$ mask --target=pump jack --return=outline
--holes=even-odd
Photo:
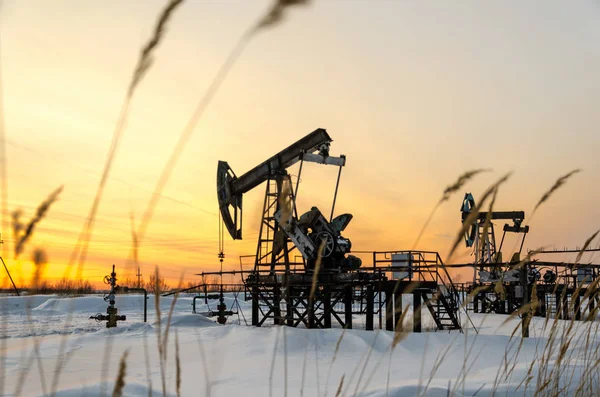
[[[352,214],[342,214],[334,218],[337,195],[342,170],[346,163],[345,155],[330,156],[331,138],[324,129],[317,129],[239,177],[233,171],[227,162],[219,161],[217,169],[217,195],[222,223],[234,240],[242,239],[242,199],[244,194],[266,181],[266,189],[253,271],[240,271],[248,276],[243,280],[246,290],[246,297],[252,300],[252,326],[262,326],[268,318],[278,325],[298,326],[302,324],[308,328],[330,328],[334,319],[343,328],[352,328],[353,315],[357,314],[366,316],[365,329],[374,330],[374,316],[379,315],[379,328],[383,326],[383,312],[385,311],[385,328],[389,330],[401,329],[397,321],[402,310],[401,294],[408,293],[413,295],[415,313],[420,313],[422,301],[433,315],[439,329],[461,329],[457,300],[458,296],[438,253],[425,251],[398,251],[372,252],[373,266],[361,268],[362,260],[351,254],[352,242],[342,235],[352,218]],[[296,204],[304,162],[338,166],[338,174],[329,219],[315,206],[300,216]],[[295,164],[299,164],[295,186],[287,170]],[[420,316],[414,315],[414,332],[421,332]],[[444,282],[438,270],[443,268],[448,282]],[[408,278],[398,276],[409,266]],[[292,255],[292,250],[296,250],[302,255]]]
[[[359,258],[346,254],[350,252],[351,244],[349,239],[342,237],[341,233],[352,219],[352,214],[343,214],[328,221],[317,207],[313,208],[298,218],[296,200],[300,178],[299,174],[294,192],[287,169],[300,161],[300,175],[304,162],[339,166],[336,193],[342,168],[346,162],[346,156],[333,157],[329,154],[331,139],[325,129],[317,129],[298,141],[239,177],[237,177],[227,162],[219,161],[217,171],[217,189],[220,212],[225,226],[233,239],[242,239],[242,200],[243,194],[267,181],[264,204],[255,264],[255,270],[261,270],[267,265],[273,275],[282,266],[288,274],[290,265],[289,252],[295,248],[300,251],[305,269],[309,270],[313,268],[318,256],[318,247],[324,242],[321,267],[338,273],[344,269],[357,269],[361,263]],[[281,199],[291,200],[293,214],[285,216]]]

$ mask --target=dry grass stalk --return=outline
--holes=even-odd
[[[491,218],[495,203],[497,196],[498,190],[496,187],[493,191],[491,200],[488,209],[484,223],[483,230],[481,235],[487,237],[485,238],[480,238],[478,242],[479,246],[478,248],[479,252],[483,252],[486,244],[489,244],[489,239],[487,238],[490,227],[491,223]],[[489,258],[492,259],[494,258]]]
[[[179,293],[175,293],[175,294],[171,303],[167,319],[167,323],[165,329],[163,340],[163,359],[166,365],[167,357],[167,352],[169,331],[171,325],[172,315],[174,311],[175,305],[178,299]],[[180,290],[183,282],[183,273],[181,274],[177,289]],[[156,294],[160,294],[157,291]]]
[[[304,388],[306,376],[306,369],[308,350],[308,333],[305,333],[305,344],[303,362],[301,374],[301,376],[300,397],[304,397]]]
[[[345,373],[341,378],[339,383],[337,391],[335,397],[340,397],[343,389],[344,380],[345,376]]]
[[[143,241],[147,228],[153,217],[154,211],[160,199],[161,194],[169,180],[172,173],[182,153],[193,133],[199,121],[210,104],[230,71],[237,61],[246,47],[252,37],[259,31],[266,28],[275,26],[279,22],[283,21],[284,10],[291,6],[302,4],[308,4],[309,0],[276,0],[265,16],[262,17],[242,35],[225,60],[210,83],[206,91],[199,101],[195,109],[179,137],[176,144],[163,169],[144,212],[138,230],[138,238],[140,243]]]
[[[28,323],[30,331],[33,336],[33,347],[30,354],[20,372],[18,377],[14,395],[16,396],[20,396],[28,374],[32,367],[35,359],[38,368],[38,372],[43,395],[47,395],[47,389],[44,368],[41,361],[40,340],[36,335],[35,329],[31,312],[31,307],[29,299],[26,304],[27,323]]]
[[[58,195],[63,191],[63,187],[61,186],[49,195],[38,207],[35,215],[27,225],[28,226],[18,225],[14,225],[12,229],[19,232],[19,236],[16,240],[14,251],[15,259],[23,252],[26,244],[33,234],[36,226],[46,215],[51,205],[58,199]],[[16,220],[18,223],[18,215]]]
[[[285,325],[282,332],[283,334],[283,339],[284,361],[284,397],[287,397],[288,385],[288,360],[287,339],[287,334],[286,332],[287,328]]]
[[[112,397],[123,397],[123,390],[125,386],[125,382],[126,370],[127,366],[126,362],[129,350],[126,350],[123,354],[120,361],[118,374],[115,383],[112,395]]]
[[[22,211],[18,209],[11,213],[11,223],[13,235],[15,242],[16,240],[17,242],[21,235],[21,231],[23,230],[24,226],[21,222],[20,220],[22,215]]]
[[[210,379],[210,375],[208,369],[208,364],[206,355],[202,341],[197,333],[197,339],[200,355],[202,361],[205,379],[205,389],[204,396],[210,397],[211,393],[212,383]]]
[[[269,377],[269,397],[272,397],[272,392],[273,380],[276,357],[276,354],[278,346],[279,340],[279,334],[282,327],[277,327],[274,346],[273,347],[271,363]]]
[[[463,239],[465,234],[471,226],[478,218],[480,210],[488,200],[500,186],[508,180],[512,173],[507,173],[487,189],[484,193],[479,204],[476,205],[469,214],[463,223],[461,228],[457,234],[454,242],[446,260],[446,263],[450,262],[451,259],[454,253]]]
[[[144,357],[146,372],[146,379],[148,386],[148,397],[152,397],[152,382],[150,366],[149,349],[148,347],[147,334],[145,331],[143,334]]]
[[[467,171],[461,175],[459,177],[453,184],[446,187],[443,193],[443,195],[439,202],[440,203],[445,202],[443,201],[448,201],[452,194],[456,193],[458,191],[471,179],[478,174],[484,172],[488,172],[492,169],[476,169]]]
[[[284,17],[284,12],[286,8],[293,6],[304,5],[308,5],[310,2],[310,0],[275,0],[273,4],[268,11],[259,21],[256,26],[255,31],[266,28],[272,27],[276,25],[282,21]]]
[[[539,206],[549,199],[555,191],[565,184],[568,179],[573,175],[582,171],[579,169],[575,169],[557,179],[554,184],[542,197],[536,205],[532,213],[532,218]]]
[[[179,343],[178,332],[176,332],[175,337],[175,349],[176,371],[176,392],[178,397],[181,396],[181,366],[179,350]]]
[[[448,344],[448,346],[442,351],[437,355],[436,359],[432,368],[427,382],[423,390],[419,395],[427,396],[427,391],[432,381],[440,367],[442,363],[445,359],[448,353],[448,352],[452,346],[452,344]]]
[[[322,259],[322,255],[326,244],[326,240],[324,238],[320,243],[318,250],[317,261],[316,259],[315,266],[313,272],[312,283],[309,298],[309,302],[314,302],[314,298],[317,288],[318,281],[318,277],[320,270]]]
[[[157,319],[157,347],[159,355],[159,365],[161,377],[161,382],[162,386],[163,396],[166,396],[166,387],[165,358],[165,347],[163,343],[161,320],[160,297],[160,281],[159,270],[157,266],[155,269],[155,294],[154,292],[155,300],[155,308]]]
[[[356,383],[355,389],[353,393],[353,396],[357,395],[358,391],[360,385],[366,369],[368,363],[370,359],[370,357],[374,349],[374,347],[377,341],[380,334],[380,330],[377,330],[374,339],[373,337],[373,341],[370,346],[363,366],[362,367],[360,374]],[[369,378],[368,381],[370,380]]]
[[[475,342],[477,341],[479,334],[476,334],[471,344],[467,351],[467,345],[468,327],[464,334],[465,338],[464,345],[464,355],[462,368],[457,377],[454,388],[451,394],[453,396],[458,389],[458,387],[462,385],[463,389],[463,395],[465,395],[464,388],[466,384],[466,379],[467,375],[470,371],[482,352],[484,347],[473,357],[472,350],[473,350],[475,346]],[[473,358],[471,362],[468,366],[468,358],[472,356]]]
[[[159,16],[153,35],[142,50],[125,98],[119,114],[101,178],[97,188],[93,203],[73,250],[66,271],[70,272],[71,266],[77,261],[77,272],[75,277],[79,278],[82,272],[82,268],[86,260],[89,242],[91,238],[95,221],[96,214],[103,194],[122,135],[126,122],[129,108],[136,88],[143,77],[151,66],[153,53],[158,46],[164,35],[165,26],[177,6],[183,2],[179,0],[171,0],[163,10]]]
[[[592,235],[588,238],[581,249],[577,255],[575,262],[576,263],[578,263],[585,252],[590,246],[592,242],[600,232],[600,230],[598,230]]]
[[[355,387],[355,390],[352,395],[356,395],[357,389],[361,382],[361,379],[363,375],[369,360],[371,354],[375,344],[380,334],[380,330],[377,330],[376,334],[371,344],[367,348],[354,367],[353,371],[348,379],[354,380],[359,369],[361,369],[361,373]],[[345,385],[342,395],[348,395],[348,389],[352,383],[350,382]]]
[[[139,263],[138,248],[138,240],[136,231],[135,226],[135,221],[133,211],[130,211],[130,220],[132,239],[132,244],[133,256],[134,264],[137,266]]]
[[[400,317],[396,324],[396,332],[395,332],[391,347],[389,350],[389,355],[388,362],[391,363],[392,354],[396,346],[403,340],[408,336],[408,333],[402,331],[402,324],[408,312],[409,304],[406,304],[403,309],[401,307],[402,312]],[[382,363],[384,359],[383,355],[377,363],[376,363],[359,394],[362,395],[370,383],[373,377]],[[388,364],[388,376],[386,390],[389,388],[390,364]]]
[[[461,175],[458,178],[454,183],[446,187],[441,198],[436,204],[430,213],[427,219],[417,237],[413,245],[413,249],[415,249],[419,242],[423,234],[427,228],[433,217],[436,211],[443,202],[448,201],[452,194],[458,191],[471,179],[478,174],[484,172],[490,171],[490,169],[476,169],[474,170],[470,170],[465,172]]]
[[[8,213],[8,186],[7,163],[6,138],[4,107],[3,97],[4,89],[2,76],[1,37],[0,39],[0,178],[1,182],[0,193],[0,211],[2,219],[2,231],[6,231],[8,228],[8,223],[5,215]],[[4,371],[2,366],[0,377],[0,382],[2,386],[0,386],[0,395],[3,394],[3,384],[4,376],[3,378]],[[4,250],[4,246],[0,245],[2,253]],[[0,10],[2,7],[2,1],[0,1]]]
[[[398,344],[408,336],[408,333],[399,330],[403,328],[402,325],[408,312],[409,304],[406,304],[396,324],[396,332],[394,333],[394,337],[392,343],[392,350],[394,350]],[[420,310],[420,308],[417,309]]]
[[[293,212],[291,195],[292,193],[291,181],[289,176],[282,180],[278,200],[278,205],[281,212],[280,224],[284,227],[288,224],[292,216],[292,212]]]
[[[38,248],[34,250],[32,256],[32,260],[34,264],[34,271],[32,277],[31,284],[34,291],[39,290],[45,269],[45,267],[48,261],[47,254],[43,249]]]
[[[344,337],[346,330],[346,328],[344,328],[341,333],[336,343],[333,356],[329,366],[326,379],[324,397],[327,397],[329,381],[332,368],[337,356],[342,340]]]
[[[183,0],[170,0],[160,14],[154,29],[153,35],[142,49],[129,86],[128,93],[128,97],[132,96],[137,86],[153,63],[153,53],[157,48],[163,38],[167,22],[169,21],[177,7],[183,3]]]

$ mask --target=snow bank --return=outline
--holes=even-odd
[[[34,295],[30,296],[16,296],[0,297],[0,313],[3,314],[7,313],[10,314],[14,314],[21,313],[26,314],[28,308],[30,309],[34,309],[48,300],[54,298],[54,295]]]
[[[217,325],[215,321],[208,318],[200,314],[180,314],[178,315],[173,315],[170,323],[172,327],[208,327]],[[161,317],[161,322],[164,326],[168,320],[168,316]],[[154,322],[153,325],[158,326],[157,322]]]

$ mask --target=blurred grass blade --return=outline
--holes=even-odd
[[[128,97],[132,96],[137,86],[143,78],[148,70],[151,66],[153,61],[153,53],[160,43],[164,35],[166,26],[167,23],[178,6],[182,4],[184,0],[170,0],[160,14],[155,27],[153,36],[150,39],[142,49],[129,86],[128,93]]]
[[[4,98],[3,96],[4,92],[2,63],[2,41],[0,35],[0,178],[1,182],[0,189],[0,215],[2,218],[1,227],[2,225],[2,231],[6,231],[8,228],[7,213],[8,215],[8,181],[7,168],[6,135],[5,125],[4,102]],[[0,253],[3,253],[4,249],[4,245],[0,245]],[[3,392],[2,387],[0,389],[0,396]],[[2,1],[0,1],[0,11],[2,7]]]
[[[21,253],[24,249],[26,244],[31,237],[34,231],[37,224],[44,218],[48,211],[51,205],[58,199],[58,195],[63,191],[63,187],[61,186],[49,195],[38,207],[35,215],[26,227],[25,227],[15,245],[15,250],[14,254],[16,259]]]
[[[153,217],[154,211],[177,163],[196,127],[199,121],[217,93],[228,74],[239,58],[255,33],[264,28],[275,26],[279,22],[283,20],[283,11],[290,6],[305,4],[309,4],[309,0],[276,0],[265,16],[261,18],[246,31],[242,35],[212,79],[206,91],[199,101],[186,125],[180,134],[175,146],[163,169],[141,219],[137,234],[139,245],[143,241],[147,228]]]
[[[156,49],[164,36],[165,28],[166,24],[176,8],[184,0],[170,0],[159,16],[153,35],[142,49],[138,62],[134,70],[129,87],[118,117],[108,154],[106,158],[104,167],[100,181],[97,188],[93,203],[73,251],[71,255],[67,269],[69,272],[72,265],[77,261],[77,270],[76,279],[81,276],[82,268],[86,260],[89,241],[92,236],[96,215],[112,166],[126,123],[129,107],[137,86],[147,72],[152,63],[153,53]]]
[[[450,262],[451,259],[458,246],[464,238],[465,233],[478,218],[481,209],[487,201],[494,193],[498,189],[500,185],[506,182],[512,174],[512,171],[503,176],[486,190],[483,195],[480,202],[474,207],[462,224],[461,228],[457,234],[455,240],[449,253],[447,257],[446,262]]]
[[[127,366],[126,362],[128,354],[128,350],[126,350],[121,358],[119,366],[119,370],[117,378],[115,382],[115,385],[113,390],[112,397],[123,397],[123,390],[125,386],[125,382],[126,370]]]
[[[341,378],[339,383],[337,391],[335,397],[340,397],[342,394],[343,387],[345,375],[344,373]]]
[[[178,333],[176,330],[175,339],[175,349],[176,371],[176,393],[178,397],[182,396],[181,395],[181,363],[179,349],[179,342]]]
[[[552,195],[555,191],[565,184],[568,179],[575,174],[582,171],[579,169],[575,169],[557,179],[554,184],[542,197],[539,201],[534,208],[532,215],[536,212],[540,205],[547,201]]]
[[[575,262],[575,263],[579,263],[580,260],[583,255],[587,249],[588,249],[592,242],[600,232],[600,230],[598,230],[592,235],[588,238],[581,249],[577,255]]]
[[[317,289],[318,279],[319,274],[322,261],[322,255],[325,248],[326,242],[326,238],[321,240],[318,250],[317,258],[313,272],[312,283],[309,298],[309,302],[314,302],[314,297]]]
[[[265,15],[261,18],[256,26],[257,31],[261,29],[273,27],[283,21],[285,9],[292,6],[307,5],[310,3],[310,0],[275,0],[273,4]]]
[[[422,236],[429,225],[432,219],[434,214],[441,204],[449,199],[451,195],[459,190],[471,179],[476,175],[480,173],[490,171],[490,169],[476,169],[474,170],[470,170],[465,172],[461,175],[458,178],[454,183],[446,187],[441,198],[434,207],[430,213],[427,219],[419,233],[413,245],[413,249],[415,249],[420,241]]]
[[[448,201],[452,194],[458,191],[471,179],[478,174],[491,171],[491,169],[477,169],[471,170],[465,172],[461,175],[459,177],[452,185],[447,186],[443,193],[442,197],[439,202],[440,203]]]

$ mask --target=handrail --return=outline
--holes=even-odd
[[[440,290],[439,293],[443,294],[445,298],[450,298],[448,303],[453,306],[449,309],[453,310],[460,325],[461,323],[460,314],[461,306],[474,330],[479,333],[466,309],[461,303],[462,301],[449,273],[438,252],[430,251],[400,250],[402,251],[373,251],[373,264],[371,269],[382,272],[406,269],[404,266],[393,266],[391,256],[391,254],[406,254],[411,255],[411,281],[412,279],[412,274],[416,273],[419,280],[425,281],[430,280],[443,287],[445,291]],[[388,266],[377,266],[384,263]],[[447,280],[444,280],[444,274]]]

